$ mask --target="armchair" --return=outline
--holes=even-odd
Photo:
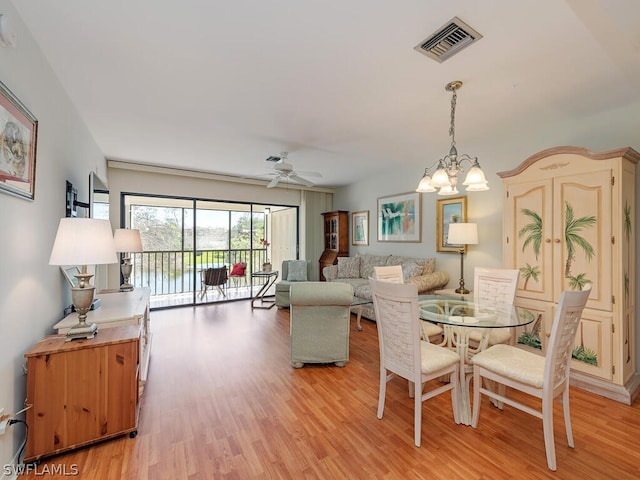
[[[311,265],[310,261],[304,260],[284,260],[282,264],[280,281],[275,284],[275,303],[278,308],[289,308],[290,304],[290,288],[292,284],[300,282],[305,282],[310,279],[311,271]]]
[[[349,358],[349,341],[350,307],[353,296],[353,291],[351,285],[343,283],[309,282],[298,282],[292,284],[290,288],[290,331],[291,363],[293,367],[300,368],[306,363],[333,363],[337,366],[344,367]]]

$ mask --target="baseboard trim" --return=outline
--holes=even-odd
[[[576,387],[625,404],[631,405],[640,393],[640,375],[636,373],[629,380],[625,385],[619,385],[613,384],[577,371],[571,370],[570,384]]]

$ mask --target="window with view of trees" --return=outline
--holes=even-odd
[[[126,220],[127,227],[140,229],[144,252],[131,255],[134,260],[134,272],[132,276],[135,285],[152,287],[152,295],[197,291],[200,280],[199,275],[204,269],[226,265],[229,270],[234,263],[246,262],[248,272],[260,270],[262,265],[269,257],[269,251],[263,240],[268,236],[266,219],[269,208],[259,205],[184,199],[176,199],[129,195],[125,195],[125,209],[129,216]]]

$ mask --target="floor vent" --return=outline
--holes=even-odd
[[[431,35],[414,47],[414,49],[435,60],[441,63],[442,62],[483,37],[482,35],[458,18],[454,17],[435,33]]]

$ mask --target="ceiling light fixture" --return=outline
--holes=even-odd
[[[439,188],[438,195],[453,195],[459,193],[457,186],[458,174],[463,173],[462,162],[468,162],[471,166],[463,182],[468,192],[489,190],[488,183],[476,157],[471,157],[466,154],[458,155],[455,139],[455,111],[457,96],[456,91],[464,84],[460,81],[454,81],[447,84],[445,89],[452,92],[451,109],[451,116],[449,134],[451,138],[451,146],[449,154],[425,169],[424,174],[417,187],[416,192],[434,192]],[[430,172],[436,167],[432,175]]]

